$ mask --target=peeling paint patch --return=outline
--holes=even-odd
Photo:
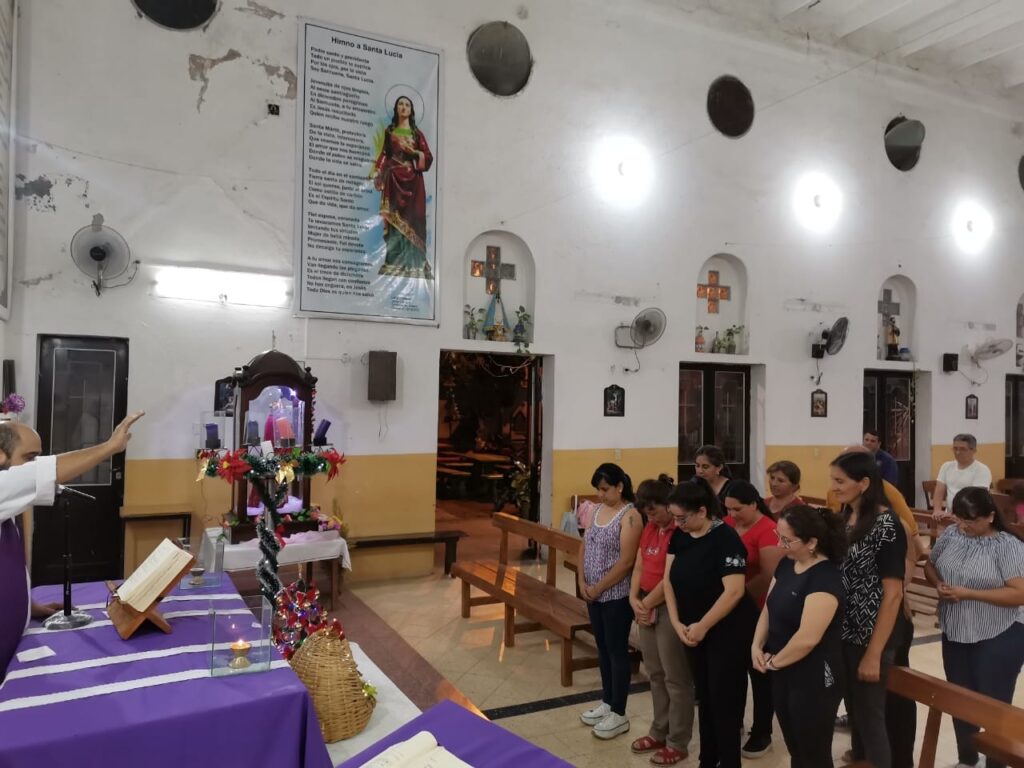
[[[45,275],[34,278],[31,278],[19,281],[22,286],[29,287],[39,286],[44,281],[52,281],[58,273],[56,272],[52,272]]]
[[[189,54],[189,75],[191,80],[201,82],[202,84],[197,101],[197,112],[201,111],[201,107],[209,84],[209,75],[213,68],[223,63],[241,58],[241,53],[232,48],[224,55],[218,58],[211,58],[193,54]]]
[[[18,174],[15,189],[15,199],[19,201],[26,200],[33,210],[50,211],[56,211],[52,195],[53,182],[45,176],[40,176],[33,180],[29,180],[22,174]]]
[[[252,0],[246,0],[246,7],[236,7],[235,10],[245,13],[251,13],[259,17],[267,19],[280,18],[285,18],[284,14]]]
[[[288,67],[261,62],[260,64],[268,78],[280,78],[287,86],[286,92],[283,96],[284,99],[295,100],[297,93],[297,78],[295,72]]]

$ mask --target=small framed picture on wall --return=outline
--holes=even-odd
[[[604,417],[624,417],[624,389],[617,385],[610,385],[604,389]]]
[[[979,398],[973,394],[969,394],[965,400],[965,419],[972,420],[978,420],[979,404]]]
[[[827,418],[828,412],[828,397],[826,391],[819,389],[815,389],[811,394],[811,417],[816,418]]]

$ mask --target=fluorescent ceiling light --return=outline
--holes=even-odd
[[[954,212],[952,220],[952,226],[954,238],[959,248],[967,254],[976,255],[982,251],[993,234],[994,226],[991,214],[979,204],[970,200],[965,200],[958,205]]]
[[[599,196],[607,202],[626,208],[637,206],[647,198],[653,183],[654,172],[652,158],[646,147],[635,139],[625,136],[617,136],[604,139],[595,147],[591,162],[591,177]]]
[[[286,307],[290,305],[291,278],[277,275],[186,267],[160,266],[157,271],[154,295],[167,298],[230,304],[272,307]]]
[[[794,212],[798,220],[803,226],[812,231],[822,233],[826,232],[834,226],[842,212],[843,202],[842,192],[832,179],[820,172],[810,172],[801,177],[795,185],[792,202]]]

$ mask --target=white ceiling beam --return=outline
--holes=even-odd
[[[897,36],[898,48],[893,52],[902,56],[909,56],[947,41],[972,29],[990,23],[1015,7],[1019,10],[1021,5],[1019,0],[962,0],[929,16],[918,23],[903,29]]]
[[[815,0],[774,0],[773,9],[775,17],[780,20],[808,7]]]
[[[989,60],[996,57],[1024,46],[1024,22],[1017,22],[1002,27],[996,31],[980,39],[956,49],[949,58],[949,65],[956,70],[961,70]]]
[[[835,34],[840,38],[845,37],[886,17],[903,7],[910,4],[913,0],[870,0],[856,8],[841,19],[835,27]]]
[[[1007,88],[1013,88],[1024,85],[1024,57],[1018,57],[1003,69],[1003,74],[1004,86]]]

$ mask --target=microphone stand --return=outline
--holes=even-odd
[[[71,519],[70,504],[71,496],[75,496],[95,502],[95,497],[72,488],[58,485],[57,489],[58,503],[63,512],[64,520],[64,556],[63,610],[52,615],[44,621],[43,626],[49,630],[62,630],[78,628],[90,624],[94,619],[89,613],[72,608],[72,566],[71,543]]]

